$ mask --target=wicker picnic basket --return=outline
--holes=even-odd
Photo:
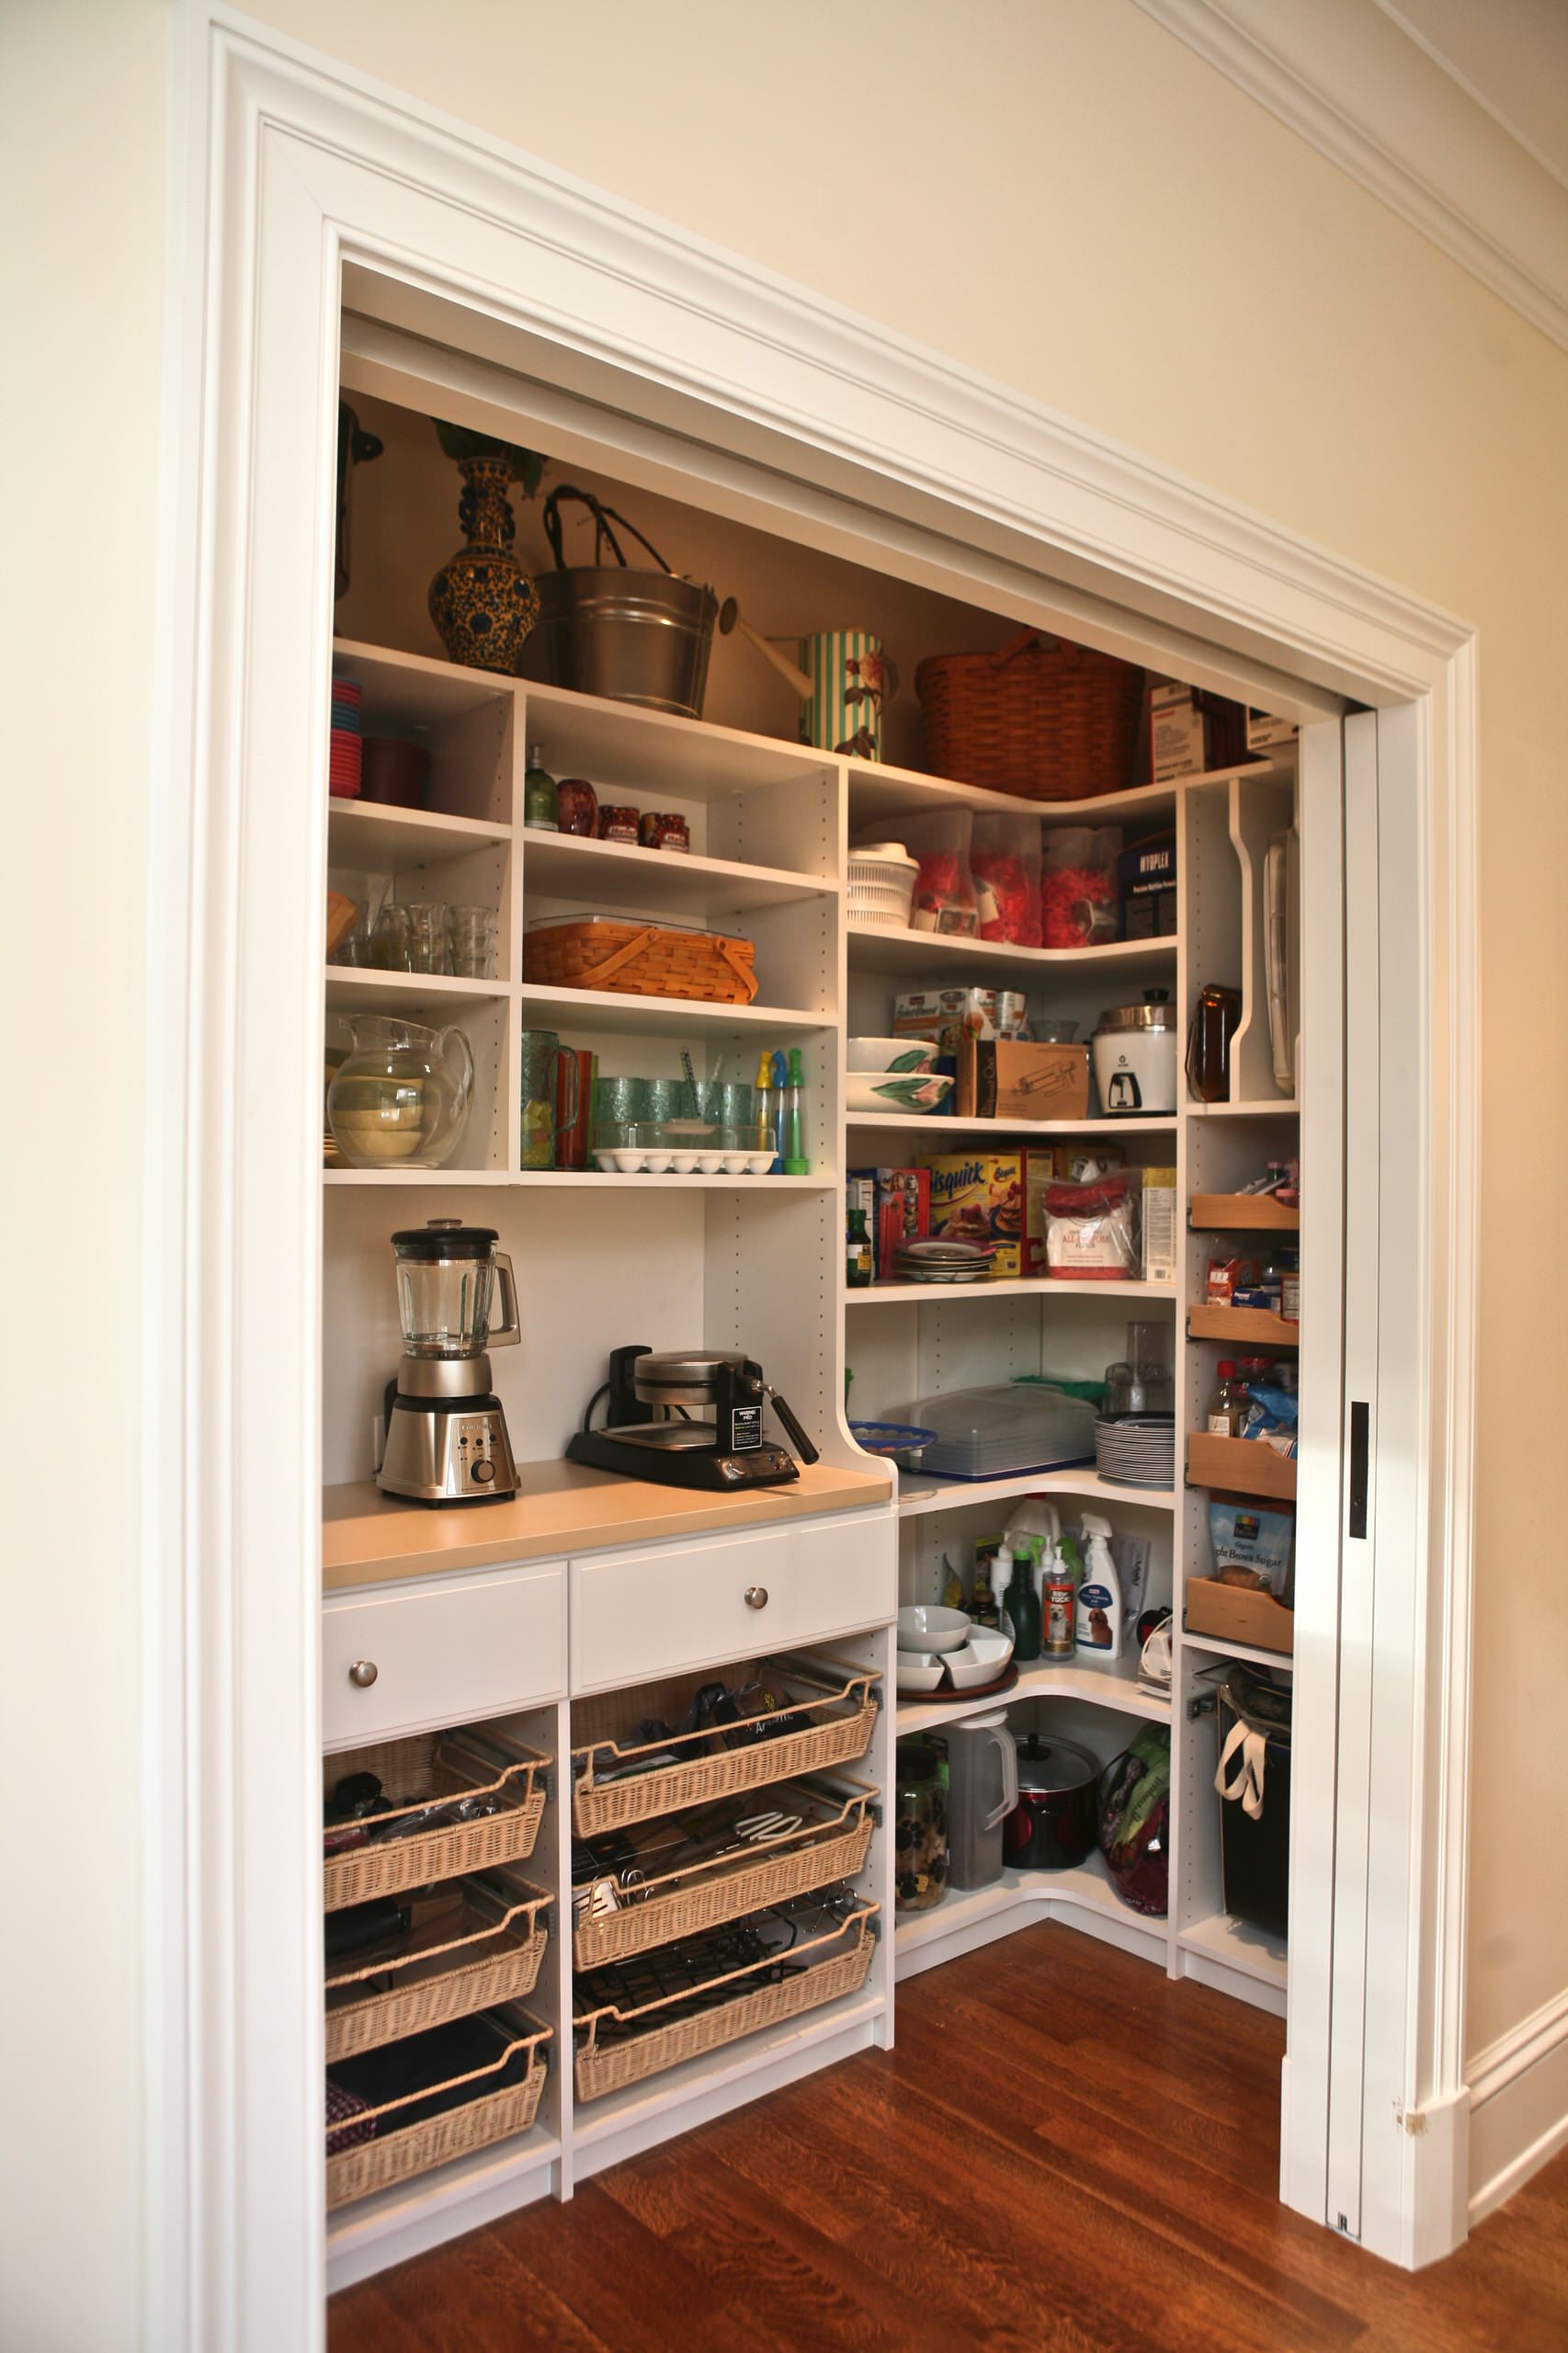
[[[492,1797],[497,1810],[475,1819],[326,1853],[324,1867],[324,1908],[333,1910],[440,1880],[525,1859],[532,1853],[544,1808],[547,1757],[531,1753],[486,1783],[440,1759],[441,1733],[437,1732],[335,1756],[327,1763],[334,1779],[359,1770],[371,1771],[403,1802],[381,1822],[415,1814],[441,1798]]]
[[[702,1731],[642,1741],[626,1725],[650,1714],[676,1722],[690,1694],[683,1685],[651,1687],[574,1706],[574,1715],[589,1737],[574,1750],[573,1827],[579,1837],[589,1837],[659,1813],[688,1808],[859,1759],[869,1745],[880,1702],[875,1671],[847,1670],[842,1678],[799,1696],[799,1672],[786,1667],[782,1678],[793,1688],[779,1714],[801,1720],[800,1727],[743,1746],[713,1748],[713,1733]],[[648,1760],[667,1752],[685,1761],[649,1768]]]
[[[505,1886],[501,1911],[491,1911],[485,1890],[459,1885],[438,1887],[413,1903],[414,1932],[405,1953],[328,1974],[325,2043],[328,2064],[533,1992],[548,1941],[541,1915],[552,1898],[517,1881]]]
[[[838,1811],[777,1842],[762,1843],[743,1859],[722,1858],[641,1882],[636,1900],[606,1915],[587,1915],[573,1929],[573,1958],[577,1969],[591,1969],[719,1926],[842,1880],[856,1879],[865,1866],[874,1828],[869,1809],[879,1791],[864,1784],[838,1803]]]
[[[928,763],[935,775],[1040,801],[1093,798],[1133,784],[1145,677],[1142,669],[1091,649],[1044,638],[1029,629],[994,652],[928,656],[918,666],[915,681],[923,710]]]
[[[513,2014],[519,2031],[507,2020],[496,2019],[498,2056],[484,2067],[362,2112],[347,2124],[327,2125],[326,2201],[329,2211],[376,2192],[458,2156],[529,2130],[535,2120],[547,2073],[542,2048],[552,2032],[520,2012]],[[397,2129],[397,2112],[453,2086],[477,2085],[509,2066],[519,2051],[527,2053],[526,2074],[494,2093],[480,2093],[421,2122]],[[333,2153],[331,2143],[362,2128],[375,2136]]]
[[[545,919],[530,926],[525,940],[524,971],[526,981],[543,985],[631,995],[676,997],[726,1004],[749,1004],[756,997],[755,949],[751,940],[722,933],[600,915]]]
[[[868,1903],[832,1930],[791,1949],[790,1960],[819,1950],[825,1956],[800,1973],[736,1995],[720,2005],[661,2027],[657,2014],[683,1995],[669,1995],[627,2011],[611,2007],[576,2018],[574,2025],[579,2039],[574,2066],[575,2094],[585,2102],[598,2098],[755,2031],[768,2028],[858,1990],[864,1984],[874,1949],[873,1921],[880,1906]],[[765,1960],[708,1981],[710,1988],[728,1984],[739,1985],[774,1965]],[[646,2029],[611,2041],[598,2041],[600,2025],[610,2022]]]

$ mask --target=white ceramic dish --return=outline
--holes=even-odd
[[[942,1103],[955,1083],[952,1074],[905,1074],[850,1070],[846,1078],[846,1107],[850,1114],[895,1110],[915,1113],[933,1113]]]
[[[846,1040],[846,1069],[860,1075],[893,1072],[908,1074],[928,1073],[939,1049],[937,1040],[915,1037],[894,1038],[852,1037]]]
[[[1013,1655],[1014,1643],[1012,1635],[976,1626],[970,1635],[965,1649],[976,1659],[986,1665],[991,1673],[997,1674]]]
[[[897,1639],[900,1651],[948,1654],[962,1645],[971,1631],[971,1621],[966,1612],[942,1607],[915,1605],[901,1608],[897,1614]]]
[[[1004,1671],[1012,1654],[1013,1643],[1009,1638],[996,1637],[1002,1643],[1001,1655],[982,1654],[971,1640],[946,1654],[942,1662],[955,1688],[960,1692],[995,1681]]]
[[[929,1653],[901,1650],[897,1654],[896,1681],[899,1692],[925,1693],[936,1690],[942,1684],[945,1662],[942,1657]]]

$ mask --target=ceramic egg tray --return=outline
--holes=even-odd
[[[687,1150],[659,1146],[655,1147],[623,1147],[596,1151],[595,1159],[601,1171],[619,1174],[763,1176],[771,1169],[775,1154],[766,1151]]]

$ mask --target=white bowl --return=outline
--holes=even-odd
[[[1005,1645],[1001,1658],[983,1655],[971,1642],[946,1654],[943,1663],[956,1688],[961,1691],[994,1682],[1003,1673],[1013,1648],[1011,1640],[999,1637]]]
[[[971,1619],[963,1611],[937,1606],[906,1606],[897,1612],[897,1636],[900,1651],[948,1654],[962,1646],[971,1629]]]
[[[928,1692],[937,1689],[942,1682],[945,1663],[942,1657],[930,1653],[915,1651],[900,1651],[897,1655],[896,1681],[898,1690],[905,1692]]]
[[[903,1074],[928,1073],[939,1049],[937,1040],[916,1037],[892,1038],[851,1037],[846,1041],[846,1068],[855,1074],[863,1074],[897,1071]]]
[[[846,1108],[852,1115],[900,1110],[912,1114],[930,1114],[938,1108],[956,1082],[951,1074],[903,1074],[881,1072],[862,1073],[850,1069],[846,1077]]]
[[[775,1155],[770,1151],[759,1151],[748,1153],[745,1156],[748,1173],[754,1176],[766,1175],[770,1171]]]
[[[976,1627],[969,1637],[966,1648],[971,1657],[985,1664],[992,1674],[999,1674],[1012,1656],[1015,1645],[1012,1635],[992,1630]]]

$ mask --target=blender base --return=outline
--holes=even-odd
[[[517,1493],[517,1472],[500,1401],[490,1393],[448,1398],[408,1397],[398,1392],[390,1403],[385,1451],[376,1483],[382,1492],[410,1501],[450,1506],[506,1500]]]

